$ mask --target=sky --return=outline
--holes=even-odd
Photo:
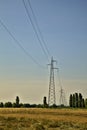
[[[18,45],[11,36],[2,25],[0,22],[0,102],[2,101],[7,102],[5,101],[10,101],[14,102],[16,96],[20,96],[20,102],[29,103],[33,104],[34,103],[38,104],[43,102],[43,97],[46,96],[48,97],[49,83],[49,78],[50,74],[48,65],[51,61],[51,55],[57,61],[57,65],[54,66],[59,68],[60,76],[61,83],[66,95],[67,102],[68,102],[70,93],[81,92],[86,99],[87,95],[87,0],[48,0],[30,0],[31,5],[37,20],[40,30],[50,54],[48,60],[38,40],[30,20],[29,20],[22,0],[0,0],[0,19],[6,27],[11,33],[15,38],[28,53],[30,55],[26,55],[25,53]],[[55,70],[55,80],[56,96],[57,104],[59,103],[59,99],[60,93],[59,94],[60,87],[58,83],[57,73]],[[36,29],[37,30],[36,24],[30,8],[28,4],[28,0],[25,0],[25,5],[26,3],[31,18]],[[31,55],[34,59],[34,62],[31,57]]]

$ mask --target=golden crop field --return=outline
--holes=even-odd
[[[56,109],[34,108],[1,108],[0,111],[0,130],[87,130],[87,110],[85,109],[67,109],[69,108],[63,109]]]

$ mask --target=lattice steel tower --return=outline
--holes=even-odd
[[[60,95],[60,106],[64,105],[65,107],[67,104],[64,91],[62,87],[61,86]]]
[[[62,106],[66,106],[67,104],[66,98],[65,97],[65,93],[63,88],[61,84],[60,75],[59,74],[59,70],[58,68],[57,75],[58,73],[58,77],[60,89],[59,93],[60,92],[59,105]]]
[[[56,98],[55,91],[55,87],[54,74],[54,69],[58,69],[56,68],[54,68],[54,62],[56,62],[56,60],[53,60],[53,56],[51,59],[51,64],[47,64],[50,65],[50,76],[49,89],[48,102],[49,107],[50,106],[56,104]]]
[[[63,90],[61,86],[60,95],[60,105],[64,105],[65,103],[64,91]]]

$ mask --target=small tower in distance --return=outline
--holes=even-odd
[[[61,86],[60,93],[60,106],[62,107],[67,105],[67,103],[65,98],[65,94],[63,88]]]

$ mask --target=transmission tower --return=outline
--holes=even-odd
[[[62,106],[62,105],[66,106],[67,104],[66,98],[65,97],[65,93],[63,87],[62,87],[60,78],[59,69],[57,69],[57,73],[59,82],[60,89],[59,93],[60,92],[59,105]]]
[[[56,98],[55,91],[55,87],[54,74],[54,69],[58,69],[56,68],[54,68],[54,62],[56,62],[56,60],[53,60],[53,56],[51,59],[51,64],[47,64],[50,65],[50,76],[49,89],[48,102],[49,107],[50,106],[56,104]]]
[[[67,104],[65,96],[64,90],[61,86],[60,93],[60,106],[64,105],[65,107]]]

